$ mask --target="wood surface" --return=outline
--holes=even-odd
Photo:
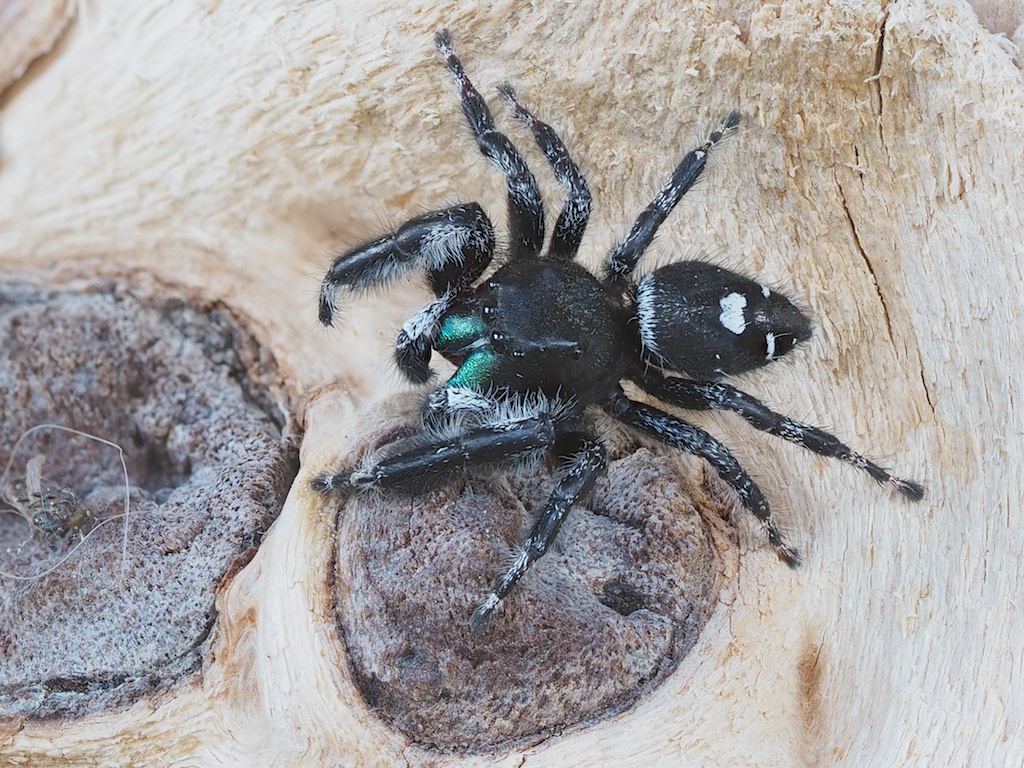
[[[1024,93],[1021,3],[970,5],[952,0],[744,2],[498,3],[282,2],[278,0],[86,0],[53,51],[29,67],[0,103],[0,275],[152,272],[162,280],[232,308],[275,355],[288,383],[288,403],[305,429],[300,478],[255,558],[221,590],[212,647],[199,679],[131,708],[74,721],[27,722],[0,739],[0,761],[45,765],[634,766],[1012,766],[1024,762],[1023,558],[1021,332]],[[330,254],[425,210],[457,200],[477,200],[503,222],[503,182],[474,149],[431,35],[449,26],[473,79],[498,111],[494,87],[509,79],[526,102],[561,131],[590,181],[596,202],[583,260],[596,266],[689,147],[730,107],[744,112],[744,129],[715,154],[706,178],[665,224],[648,259],[652,264],[701,253],[783,288],[815,316],[816,336],[788,360],[740,384],[780,410],[834,430],[858,448],[928,486],[926,500],[914,506],[879,490],[857,472],[752,431],[735,417],[694,418],[732,446],[763,487],[807,563],[796,573],[778,566],[751,525],[740,522],[740,569],[696,647],[669,680],[627,713],[497,756],[439,756],[410,745],[367,712],[353,688],[315,584],[327,540],[307,481],[354,443],[362,410],[404,387],[388,366],[390,339],[424,294],[411,285],[357,301],[330,334],[316,327],[315,291]],[[526,150],[552,206],[560,198],[535,149]],[[529,139],[502,114],[501,123],[523,148]]]

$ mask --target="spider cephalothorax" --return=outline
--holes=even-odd
[[[326,326],[333,322],[337,288],[364,289],[422,268],[436,297],[404,323],[396,341],[395,358],[399,370],[415,384],[431,379],[429,360],[434,349],[458,367],[454,374],[426,397],[422,431],[384,447],[359,466],[315,479],[320,492],[379,489],[417,493],[475,467],[509,465],[550,453],[562,460],[554,491],[515,560],[470,619],[474,630],[486,628],[502,599],[552,543],[570,508],[588,493],[605,466],[605,449],[583,415],[588,406],[599,408],[640,433],[707,460],[764,527],[769,542],[783,561],[796,566],[799,554],[785,543],[761,491],[723,444],[690,423],[627,396],[621,385],[626,380],[673,407],[694,410],[722,409],[737,412],[753,426],[819,453],[851,463],[912,500],[923,497],[921,485],[895,477],[824,431],[773,412],[755,398],[717,379],[765,366],[811,335],[811,322],[788,298],[746,277],[703,261],[685,261],[663,266],[634,281],[633,271],[661,224],[704,169],[710,150],[740,122],[738,112],[729,113],[701,146],[686,154],[660,193],[638,217],[627,237],[608,255],[600,278],[574,261],[589,217],[592,199],[585,180],[555,132],[520,104],[509,85],[498,89],[517,118],[528,126],[567,195],[546,252],[544,212],[535,178],[509,139],[497,130],[487,106],[466,75],[446,30],[436,35],[436,44],[460,90],[462,109],[483,155],[506,174],[511,243],[500,267],[477,285],[495,257],[495,235],[488,217],[477,203],[461,204],[412,219],[393,232],[336,257],[325,277],[320,292],[319,318]]]

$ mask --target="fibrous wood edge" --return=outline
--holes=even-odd
[[[76,4],[73,0],[3,0],[0,4],[0,41],[4,42],[0,50],[0,95],[21,76],[34,60],[50,51],[71,20]]]
[[[726,109],[740,107],[747,127],[716,156],[708,178],[662,229],[651,262],[702,252],[780,286],[812,310],[817,339],[779,368],[741,383],[779,409],[822,424],[929,486],[922,506],[892,499],[850,471],[780,445],[728,418],[698,419],[737,450],[809,557],[795,575],[777,567],[750,526],[740,523],[747,552],[732,596],[711,621],[703,644],[653,696],[616,720],[556,738],[522,754],[437,764],[649,765],[660,760],[693,765],[1008,765],[1024,753],[1015,603],[1021,578],[1021,377],[1016,328],[1022,268],[1020,162],[1024,111],[1018,53],[962,3],[942,0],[858,5],[817,2],[699,6],[625,2],[592,9],[563,4],[429,5],[184,2],[140,9],[126,0],[97,1],[58,56],[8,104],[0,131],[0,259],[20,266],[94,256],[167,273],[250,316],[310,405],[300,484],[350,444],[359,404],[401,385],[384,364],[391,335],[423,295],[410,288],[359,301],[330,335],[314,329],[316,280],[332,248],[345,247],[409,215],[457,199],[478,199],[499,222],[504,186],[473,149],[430,36],[448,25],[481,91],[510,79],[526,102],[561,130],[590,180],[598,203],[586,244],[591,265],[622,234],[685,149]],[[178,763],[391,765],[429,761],[362,712],[317,613],[318,504],[298,484],[259,554],[222,594],[221,644],[209,661],[202,688],[172,692],[154,704],[76,724],[31,726],[1,744],[10,755],[88,754],[98,762]],[[552,202],[559,198],[535,151],[526,150]],[[502,124],[524,149],[530,142],[507,118]]]

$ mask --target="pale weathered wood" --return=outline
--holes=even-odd
[[[505,79],[563,133],[591,180],[597,208],[586,243],[592,265],[625,230],[679,157],[725,109],[740,107],[746,128],[716,156],[708,178],[661,230],[653,260],[701,251],[784,287],[815,314],[818,336],[791,360],[742,384],[786,412],[826,425],[929,487],[925,503],[914,507],[877,490],[855,473],[755,434],[731,419],[701,420],[734,447],[765,489],[808,561],[798,573],[782,570],[745,523],[740,572],[696,649],[669,681],[639,706],[615,718],[500,758],[437,758],[437,765],[751,765],[1018,765],[1024,758],[1020,592],[1022,535],[1021,332],[1024,94],[1019,51],[954,0],[877,3],[580,3],[407,4],[93,0],[82,4],[67,43],[6,101],[0,124],[0,259],[5,272],[57,264],[71,272],[142,267],[243,313],[283,366],[307,428],[298,483],[255,559],[221,592],[220,621],[202,682],[130,710],[74,722],[30,724],[0,743],[0,755],[32,761],[166,765],[390,765],[433,761],[372,718],[358,700],[331,634],[316,573],[330,545],[305,480],[353,443],[360,406],[400,385],[383,367],[393,329],[422,297],[412,288],[359,302],[330,336],[316,330],[313,294],[328,252],[444,201],[477,198],[499,219],[503,184],[472,148],[430,35],[449,25],[478,85],[488,92]],[[1008,11],[991,24],[1019,41],[1021,17]],[[557,187],[540,173],[552,201]]]
[[[74,14],[74,3],[69,0],[4,0],[0,6],[0,93],[19,78],[34,60],[51,50]]]

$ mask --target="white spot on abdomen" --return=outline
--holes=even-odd
[[[731,332],[738,335],[743,333],[747,324],[744,313],[747,302],[745,297],[741,293],[733,292],[724,297],[720,301],[721,312],[719,318],[722,325]]]
[[[774,358],[776,347],[775,341],[776,341],[774,333],[770,332],[766,332],[766,360],[772,361]]]

